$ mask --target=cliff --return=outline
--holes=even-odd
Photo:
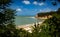
[[[53,17],[51,16],[57,12],[45,12],[43,13],[38,13],[35,17],[35,18],[42,19],[47,19]]]

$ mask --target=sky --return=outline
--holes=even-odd
[[[57,4],[57,6],[53,6],[50,1],[46,0],[46,2],[42,2],[31,0],[13,0],[13,2],[10,7],[11,8],[15,10],[16,10],[16,15],[20,16],[21,15],[25,15],[23,16],[27,15],[30,16],[34,16],[38,13],[44,12],[55,11],[59,8],[60,8],[60,4],[59,6],[60,3]]]

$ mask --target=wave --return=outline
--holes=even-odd
[[[36,18],[34,17],[26,17],[29,18]]]

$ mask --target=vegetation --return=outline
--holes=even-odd
[[[52,11],[50,12],[42,12],[37,14],[39,18],[40,17],[51,15],[56,14],[56,11]]]
[[[36,25],[36,23],[32,28],[32,33],[30,33],[27,31],[21,28],[20,29],[16,29],[16,27],[14,23],[15,10],[10,9],[9,6],[12,2],[12,0],[0,0],[0,37],[59,37],[60,33],[60,7],[56,12],[44,13],[39,13],[38,16],[43,16],[48,15],[52,15],[53,17],[46,20],[41,24],[43,25],[38,25],[40,24]],[[55,5],[56,5],[56,3],[52,3]],[[60,2],[59,0],[58,1]],[[3,4],[3,2],[4,2],[4,3]],[[42,14],[43,15],[41,15],[41,14]]]
[[[56,10],[56,13],[52,15],[53,17],[44,21],[44,24],[43,22],[41,29],[42,27],[42,33],[41,31],[42,36],[51,37],[59,37],[60,33],[59,29],[60,31],[60,7],[57,12]]]
[[[12,1],[13,0],[0,0],[0,37],[18,37],[18,32],[16,31],[18,31],[15,26],[14,23],[15,10],[10,9],[9,6]]]

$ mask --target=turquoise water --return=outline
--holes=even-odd
[[[17,25],[21,25],[32,24],[37,22],[38,21],[42,21],[40,20],[35,19],[37,18],[32,17],[28,16],[30,17],[26,16],[16,16],[15,19],[15,24]]]

